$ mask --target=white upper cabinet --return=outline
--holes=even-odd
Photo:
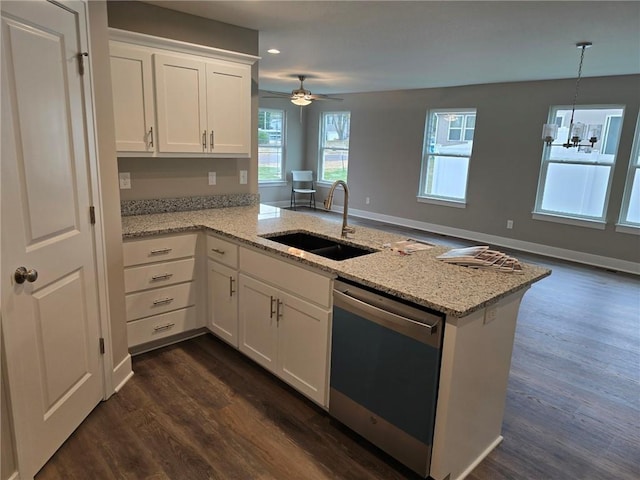
[[[158,143],[160,152],[185,153],[208,153],[208,135],[206,119],[206,93],[205,66],[203,62],[181,56],[154,54],[154,68],[156,84],[156,100],[158,120]]]
[[[154,54],[158,124],[159,151],[175,153],[250,154],[250,121],[250,67],[246,65],[237,65],[224,61],[205,62],[182,55]]]
[[[118,151],[129,152],[155,152],[154,111],[152,69],[151,54],[147,51],[117,42],[110,42],[110,55],[115,121],[116,147]]]
[[[251,157],[251,66],[259,57],[140,34],[111,29],[111,62],[118,152],[132,155],[136,152],[147,152],[153,156],[174,156],[181,153],[187,156]]]
[[[207,106],[207,123],[209,130],[209,145],[211,153],[232,153],[245,152],[250,153],[251,147],[251,101],[251,88],[250,67],[246,65],[236,65],[220,62],[206,64]]]

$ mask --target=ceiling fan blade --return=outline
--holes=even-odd
[[[264,93],[266,93],[273,96],[268,98],[289,98],[291,97],[291,93],[278,92],[274,91],[264,91]]]
[[[334,97],[329,96],[320,94],[313,94],[309,96],[310,101],[311,100],[328,100],[339,101],[343,101],[343,99],[342,98]]]

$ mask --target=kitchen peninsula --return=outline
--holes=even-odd
[[[331,315],[333,280],[339,277],[443,314],[445,320],[429,476],[437,480],[462,479],[502,440],[501,427],[518,308],[523,295],[531,284],[551,274],[548,269],[524,263],[521,275],[488,270],[476,270],[441,262],[435,258],[450,249],[441,245],[405,256],[388,248],[389,244],[406,238],[374,229],[359,227],[346,239],[340,239],[340,223],[264,205],[248,206],[122,217],[125,247],[153,239],[191,234],[207,236],[198,243],[206,246],[209,265],[224,271],[228,282],[224,288],[231,294],[240,290],[235,309],[243,312],[243,295],[255,287],[264,289],[273,316],[279,321],[281,298],[301,298],[314,312],[315,318],[325,318],[326,332],[315,331],[308,341],[320,343],[323,367],[288,378],[286,368],[278,370],[244,338],[234,341],[236,347],[325,408],[328,404]],[[264,237],[293,232],[306,232],[372,250],[372,253],[340,261],[332,260],[275,242]],[[232,327],[227,326],[219,331],[207,321],[208,328],[227,342],[234,343],[223,334]],[[322,385],[299,381],[308,372],[311,378],[322,377]],[[208,296],[212,295],[212,275],[210,267]],[[318,349],[312,344],[300,350]],[[215,262],[218,254],[227,258]]]

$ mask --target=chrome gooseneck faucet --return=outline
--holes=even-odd
[[[344,200],[343,219],[341,236],[346,238],[348,233],[355,233],[355,228],[347,225],[348,211],[348,206],[349,190],[346,182],[342,180],[336,180],[332,185],[330,189],[327,197],[324,202],[324,207],[326,210],[330,210],[332,205],[333,197],[335,189],[338,185],[342,185],[344,192]]]

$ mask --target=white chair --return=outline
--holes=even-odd
[[[316,191],[314,186],[313,177],[313,171],[291,171],[292,177],[292,181],[291,200],[290,204],[291,208],[296,209],[296,195],[300,194],[305,195],[309,195],[309,207],[315,209],[315,195]]]

